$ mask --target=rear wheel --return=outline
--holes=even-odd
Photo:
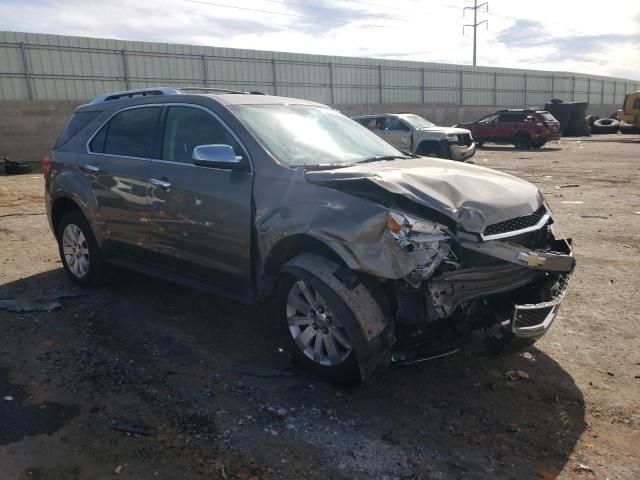
[[[522,133],[518,133],[514,138],[514,144],[515,148],[520,149],[528,149],[532,147],[532,141],[528,134]]]
[[[546,143],[547,142],[538,142],[536,143],[532,143],[532,147],[538,149],[542,148]]]
[[[98,285],[108,278],[109,269],[103,258],[89,224],[80,211],[73,211],[65,215],[60,222],[57,229],[58,235],[59,253],[65,270],[72,281],[77,284],[84,287],[90,287]]]

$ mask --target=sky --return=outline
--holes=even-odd
[[[268,50],[461,64],[472,64],[473,29],[462,25],[473,23],[473,10],[462,10],[474,4],[472,0],[110,0],[0,0],[0,30],[17,31]],[[490,0],[488,6],[479,9],[477,21],[489,20],[478,27],[477,64],[481,66],[523,68],[607,75],[640,80],[640,0]]]

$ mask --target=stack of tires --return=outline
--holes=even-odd
[[[623,121],[621,121],[619,125],[619,131],[623,134],[640,134],[640,126],[635,125],[627,123]]]
[[[565,103],[561,100],[553,98],[550,102],[545,104],[545,110],[552,114],[556,118],[560,124],[561,132],[562,136],[572,137],[587,136],[591,135],[591,128],[587,119],[585,118],[588,107],[588,102],[579,102]]]

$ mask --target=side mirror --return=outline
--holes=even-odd
[[[242,160],[242,156],[236,156],[232,146],[216,144],[214,145],[204,145],[196,146],[193,151],[192,158],[193,163],[198,166],[218,168],[235,169],[239,166]]]

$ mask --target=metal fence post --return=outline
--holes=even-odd
[[[277,67],[275,58],[271,58],[272,68],[272,80],[273,78],[272,84],[274,95],[278,95],[277,82]]]
[[[617,100],[616,101],[617,95],[617,81],[614,81],[613,95],[613,99],[612,103],[615,104],[616,104]]]
[[[590,102],[591,100],[590,95],[591,97],[591,77],[589,77],[588,80],[588,85],[587,98],[587,102]]]
[[[553,74],[551,77],[551,91],[550,98],[554,98],[555,86],[555,77]]]
[[[601,104],[604,104],[605,85],[605,80],[603,78],[602,82],[601,97]]]
[[[125,86],[127,90],[130,89],[129,75],[127,59],[126,54],[126,52],[123,48],[120,52],[122,57],[123,67]]]
[[[459,72],[459,105],[462,106],[463,104],[463,72],[461,69]]]
[[[498,106],[498,87],[497,72],[494,72],[493,76],[494,78],[494,82],[493,97],[493,102],[494,106]]]
[[[329,67],[330,97],[330,104],[335,105],[334,81],[333,76],[333,65],[331,62],[328,65]]]
[[[379,103],[382,104],[383,102],[383,83],[382,66],[378,64],[378,68],[379,98]]]
[[[207,87],[208,83],[207,71],[207,67],[206,58],[204,54],[201,56],[203,71],[203,83],[205,88]]]
[[[576,78],[574,75],[572,78],[572,101],[575,101],[576,85]]]
[[[20,42],[20,46],[23,62],[27,87],[28,95],[28,100],[34,100],[34,95],[33,88],[31,83],[31,79],[28,58],[26,48],[23,42]]]
[[[523,75],[524,79],[524,84],[523,99],[523,103],[526,108],[527,105],[527,94],[528,82],[528,78],[527,74],[525,74]]]
[[[426,84],[425,86],[426,80],[426,74],[424,66],[422,69],[422,102],[423,104],[426,103]]]

